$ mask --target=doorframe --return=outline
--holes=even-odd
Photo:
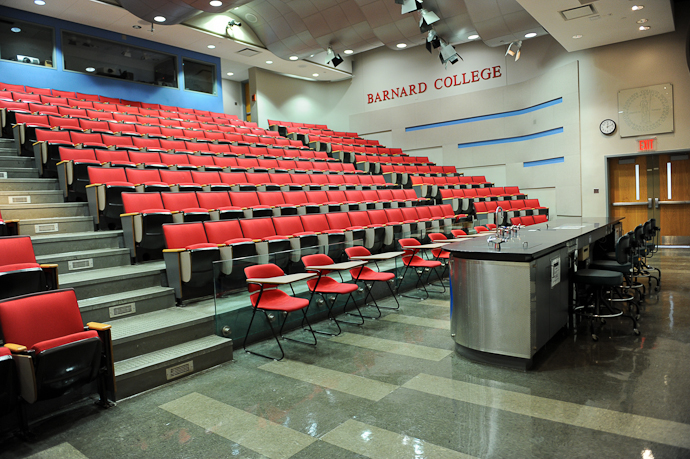
[[[647,157],[650,156],[657,156],[663,154],[690,154],[690,149],[680,149],[676,150],[653,151],[647,152],[640,152],[620,154],[604,155],[605,165],[605,183],[606,217],[609,218],[611,205],[609,195],[609,159],[618,158],[633,157],[637,158],[643,156]]]

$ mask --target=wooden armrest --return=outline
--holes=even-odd
[[[16,353],[23,352],[27,350],[26,346],[15,344],[9,343],[5,343],[4,346],[8,348],[12,353]]]
[[[40,267],[43,269],[56,269],[58,268],[58,264],[40,264]]]
[[[86,185],[86,188],[98,186],[102,186],[102,184],[98,184],[99,183],[95,184],[92,184]]]
[[[89,322],[88,324],[87,322],[87,327],[91,330],[101,331],[105,331],[111,329],[111,325],[107,324],[104,324],[96,322]]]
[[[186,251],[186,249],[182,248],[178,248],[174,249],[163,249],[163,252],[166,253],[178,253]]]
[[[260,239],[253,239],[252,241],[255,243],[263,241]]]
[[[129,212],[131,213],[126,213],[119,215],[122,217],[127,217],[132,216],[139,215],[139,212]]]
[[[64,160],[59,162],[55,165],[60,165],[65,163],[69,163],[71,161],[67,160]]]

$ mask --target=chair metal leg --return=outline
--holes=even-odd
[[[269,359],[279,361],[283,359],[285,355],[284,351],[280,342],[277,336],[266,311],[262,310],[265,316],[270,328],[274,338],[278,345],[281,352],[281,357],[277,358],[263,354],[247,349],[247,341],[249,334],[257,309],[258,308],[254,307],[252,316],[247,330],[247,334],[243,343],[243,348],[245,352],[260,356]]]
[[[366,281],[363,281],[365,291],[367,292],[364,299],[364,306],[372,306],[372,305],[367,304],[367,298],[370,296],[373,302],[373,306],[377,309],[378,313],[378,316],[369,316],[360,314],[362,317],[374,320],[380,318],[382,314],[380,309],[371,291],[373,289],[367,285]],[[350,315],[354,315],[356,314],[348,313]]]
[[[308,329],[307,329],[312,335],[314,343],[312,343],[300,340],[283,335],[283,329],[287,321],[288,314],[286,314],[285,318],[282,324],[280,329],[279,334],[283,339],[304,344],[311,345],[317,345],[317,341],[314,330],[312,329],[311,325],[308,320],[306,313],[306,308],[302,308],[303,316],[302,325],[306,321]]]
[[[349,315],[354,315],[352,316],[360,317],[361,322],[356,322],[340,320],[341,323],[356,325],[363,325],[365,321],[366,316],[362,315],[361,311],[355,300],[351,292],[343,307],[343,312]],[[350,299],[352,299],[358,314],[348,313],[346,309]],[[335,305],[335,300],[334,303]]]

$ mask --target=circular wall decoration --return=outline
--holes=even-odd
[[[606,135],[610,135],[614,133],[616,128],[616,122],[611,119],[604,119],[600,124],[600,130],[602,134]]]
[[[673,89],[670,83],[646,87],[619,91],[618,96],[620,132],[621,137],[637,136],[673,132],[674,127],[673,110]]]

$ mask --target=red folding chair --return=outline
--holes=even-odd
[[[433,260],[426,260],[418,255],[424,248],[418,240],[411,238],[405,238],[398,241],[401,247],[405,252],[402,258],[405,269],[399,283],[398,290],[399,291],[406,274],[411,267],[416,274],[418,279],[415,285],[416,289],[421,284],[422,289],[425,291],[426,297],[422,298],[405,295],[401,295],[409,298],[418,299],[424,299],[429,298],[429,292],[426,287],[423,278],[424,271],[428,270],[427,281],[428,284],[432,271],[435,272],[444,290],[438,293],[445,293],[446,290],[441,278],[436,269],[442,265],[441,261]]]
[[[307,311],[310,300],[291,296],[278,288],[279,285],[290,285],[295,282],[316,277],[315,273],[303,273],[286,275],[281,268],[274,264],[257,265],[246,267],[244,271],[247,278],[247,288],[251,294],[250,299],[253,309],[252,314],[243,345],[245,352],[280,361],[286,355],[271,323],[272,317],[271,311],[285,312],[285,317],[279,331],[280,336],[285,339],[312,345],[318,344],[315,333],[308,320]],[[253,321],[258,310],[263,311],[268,324],[281,352],[280,358],[276,358],[253,351],[247,349],[247,342]],[[314,343],[310,343],[283,336],[283,330],[289,313],[299,310],[303,313],[303,325],[305,321],[309,331],[312,335]]]
[[[371,297],[374,305],[379,313],[379,318],[381,314],[380,308],[398,310],[400,305],[391,284],[395,277],[395,273],[382,272],[374,270],[366,266],[350,269],[350,273],[355,282],[364,281],[366,293],[364,303],[367,304],[367,298]],[[344,249],[350,260],[358,260],[373,261],[378,268],[377,260],[390,259],[394,258],[402,253],[390,252],[376,255],[372,255],[370,251],[362,246],[355,246]],[[372,293],[374,282],[384,282],[388,287],[397,305],[395,308],[379,307]]]

